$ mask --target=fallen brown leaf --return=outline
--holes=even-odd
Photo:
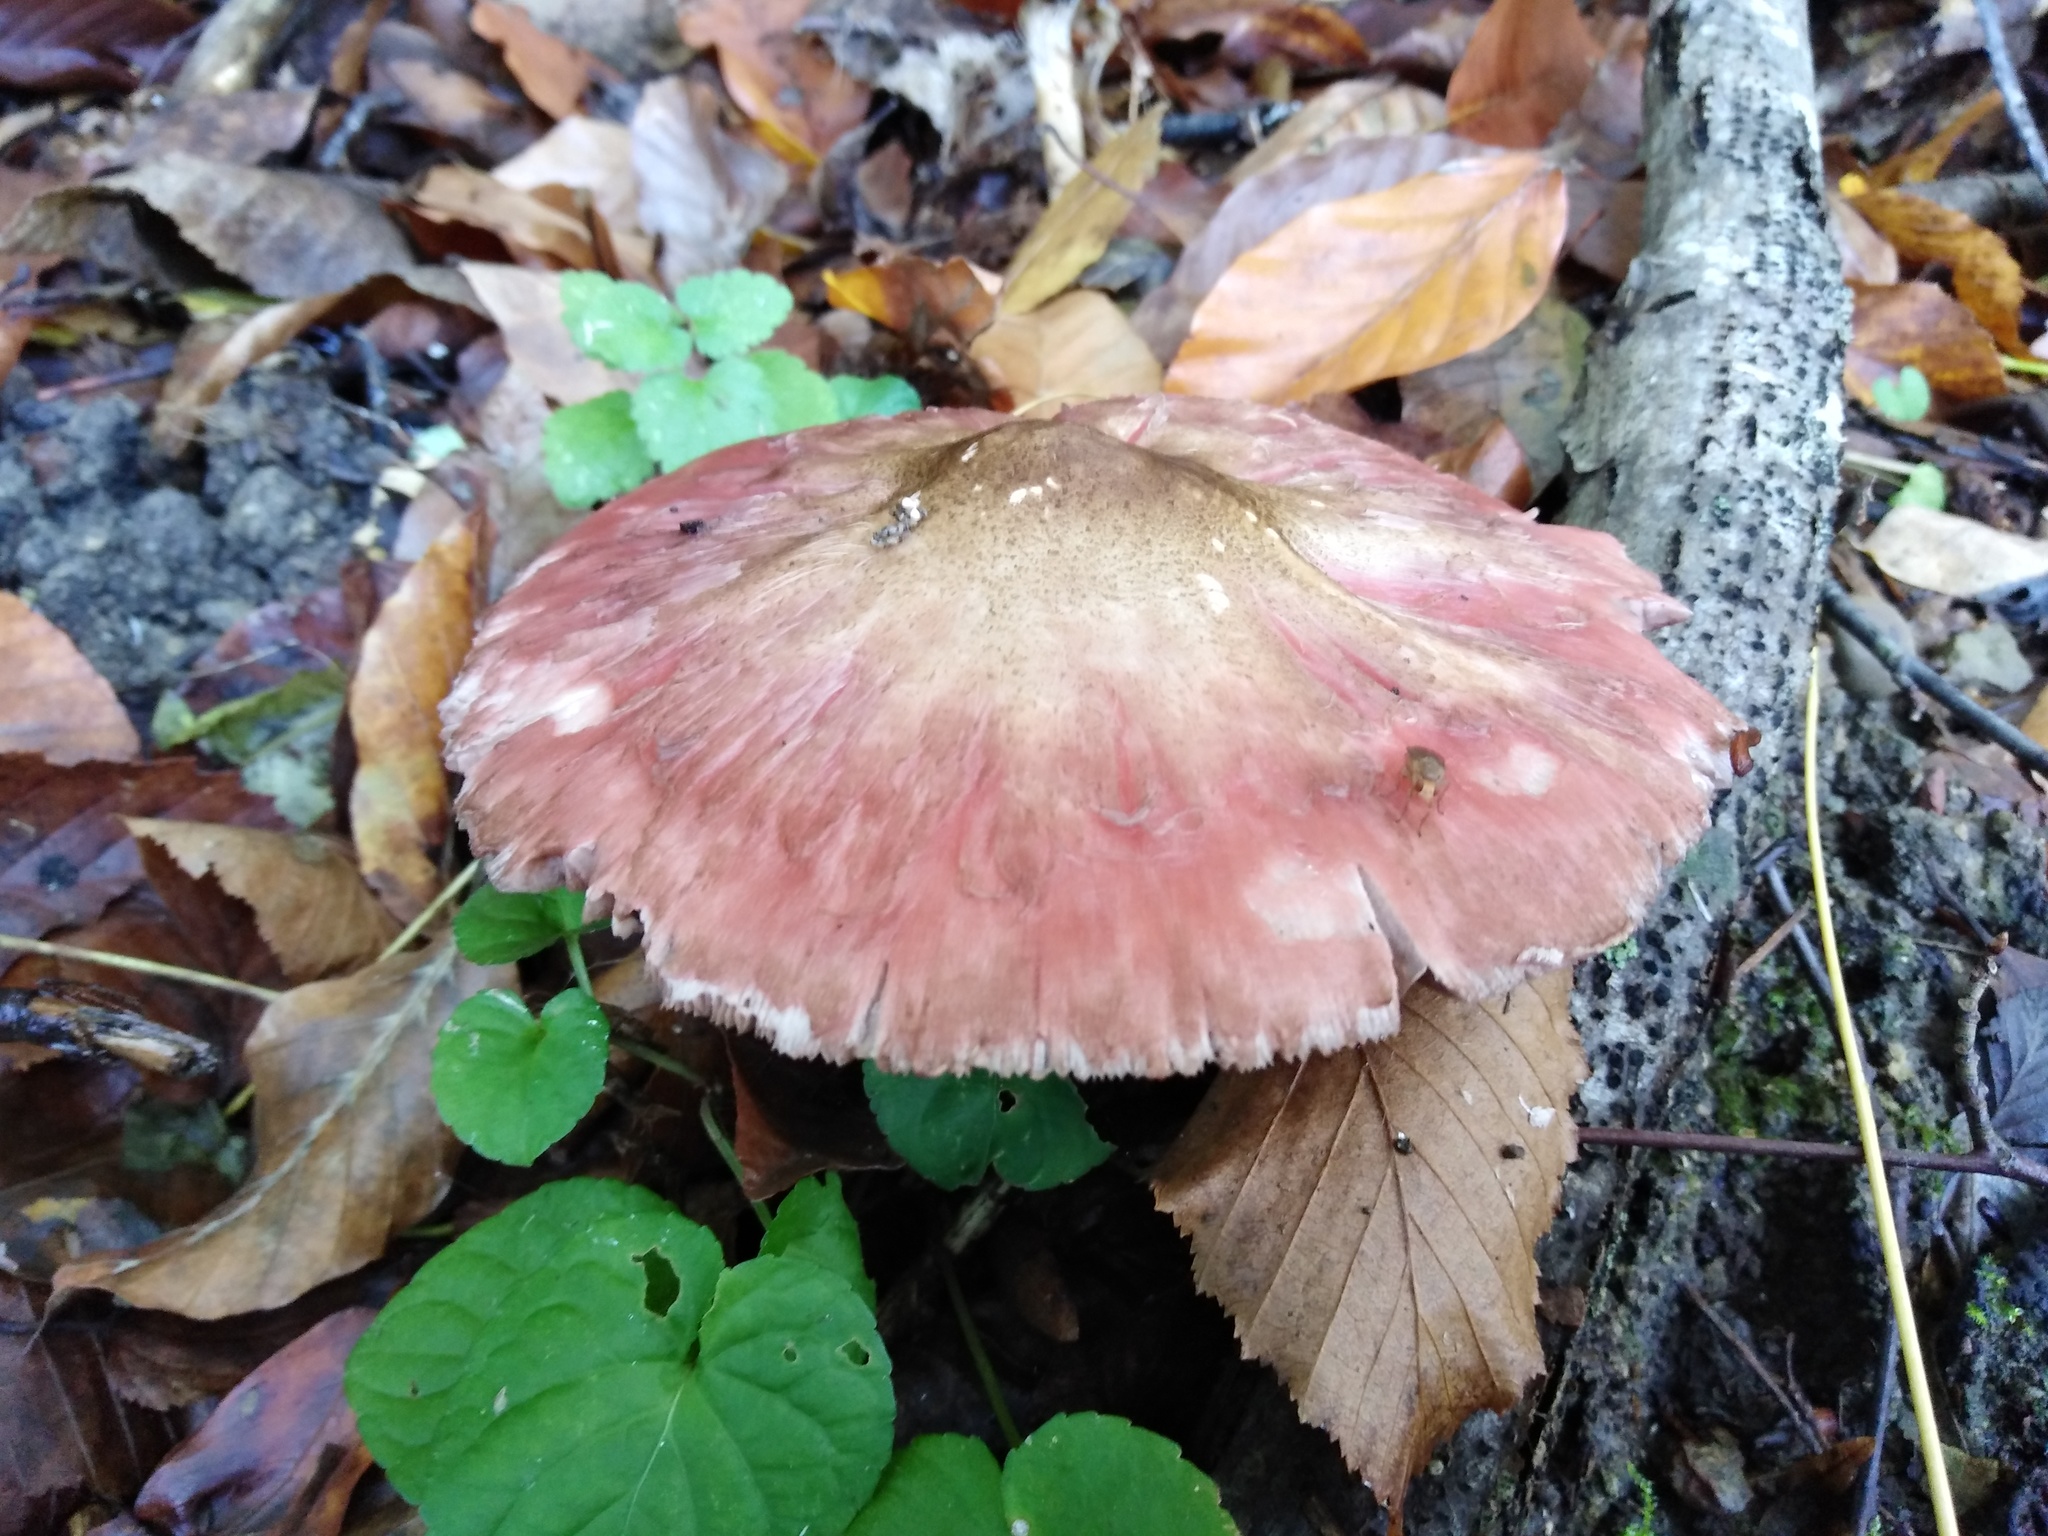
[[[1431,466],[1467,482],[1498,500],[1515,507],[1526,507],[1534,500],[1535,489],[1529,462],[1517,437],[1502,420],[1490,419],[1470,440],[1456,448],[1429,458]]]
[[[1928,182],[1937,178],[1952,153],[1976,127],[2002,110],[2003,98],[1997,90],[1990,90],[1979,95],[1967,104],[1925,142],[1898,152],[1863,173],[1870,186],[1880,188]]]
[[[1202,301],[1165,381],[1172,392],[1284,402],[1414,372],[1486,346],[1519,323],[1541,299],[1562,246],[1567,207],[1564,175],[1532,153],[1453,162],[1382,191],[1318,204],[1236,259]]]
[[[1535,1244],[1549,1224],[1575,1136],[1566,1106],[1586,1070],[1568,1019],[1569,972],[1552,973],[1492,1003],[1463,1003],[1422,982],[1407,993],[1399,1034],[1380,1043],[1247,1074],[1223,1073],[1154,1175],[1155,1199],[1191,1240],[1197,1284],[1230,1312],[1246,1355],[1271,1362],[1293,1394],[1303,1419],[1330,1432],[1353,1467],[1398,1514],[1410,1476],[1471,1411],[1511,1407],[1544,1363],[1535,1325]]]
[[[1851,200],[1853,206],[1906,262],[1939,262],[1950,268],[1955,294],[2007,353],[2027,355],[2018,330],[2019,309],[2026,292],[2023,272],[2002,239],[1959,212],[1902,191],[1885,189],[1867,192]]]
[[[719,1031],[730,1062],[734,1104],[734,1148],[743,1172],[742,1184],[749,1198],[766,1199],[787,1189],[801,1179],[824,1171],[898,1167],[902,1161],[890,1148],[871,1111],[859,1067],[786,1057],[752,1033]]]
[[[1918,282],[1882,287],[1856,287],[1851,339],[1844,372],[1845,387],[1865,407],[1874,407],[1873,383],[1908,366],[1918,367],[1935,391],[1953,401],[1968,401],[2006,394],[2007,386],[1996,343],[1969,310],[1933,283]]]
[[[551,118],[563,119],[579,111],[583,95],[591,83],[596,62],[590,55],[538,28],[522,6],[490,0],[477,0],[470,10],[470,24],[478,36],[502,48],[506,67],[529,99]]]
[[[986,328],[996,315],[995,299],[966,260],[955,255],[942,265],[917,256],[901,256],[885,262],[826,271],[822,280],[832,306],[857,312],[922,344],[940,333],[964,343]]]
[[[1160,385],[1159,363],[1123,314],[1107,296],[1091,289],[1066,293],[1026,315],[1002,315],[975,339],[968,352],[996,389],[1008,391],[1017,414],[1044,414],[1062,405],[1086,400],[1157,392]]]
[[[502,334],[511,364],[559,404],[576,404],[631,385],[631,377],[608,368],[582,353],[569,335],[563,315],[558,274],[493,263],[463,262],[458,267]]]
[[[0,655],[7,658],[6,671],[0,674],[0,753],[35,753],[60,766],[90,759],[127,761],[140,755],[141,740],[111,687],[62,631],[13,593],[0,592]]]
[[[1299,156],[1324,154],[1346,140],[1420,135],[1445,129],[1447,118],[1443,97],[1387,73],[1363,78],[1336,82],[1308,100],[1229,171],[1225,179],[1233,187]]]
[[[333,1536],[340,1530],[352,1490],[371,1462],[343,1393],[343,1370],[349,1351],[376,1315],[370,1307],[352,1307],[332,1314],[266,1360],[231,1390],[196,1433],[170,1452],[137,1495],[135,1513],[178,1536],[230,1531],[239,1536]]]
[[[693,48],[716,51],[721,75],[733,99],[779,152],[805,166],[815,164],[839,137],[865,120],[872,93],[866,84],[839,70],[825,46],[816,38],[798,35],[794,30],[810,10],[810,0],[692,0],[677,20],[683,39]]]
[[[1516,149],[1537,149],[1585,93],[1602,53],[1572,0],[1494,0],[1479,22],[1446,90],[1446,104],[1453,133],[1479,142]]]
[[[572,209],[560,208],[538,192],[523,192],[486,173],[464,165],[442,165],[432,168],[404,208],[427,249],[434,244],[420,225],[455,226],[489,233],[514,255],[551,268],[590,269],[597,261],[587,218]],[[471,254],[459,240],[449,243],[449,252]]]
[[[194,13],[171,0],[97,0],[61,5],[12,0],[0,8],[0,85],[19,90],[54,91],[106,88],[123,91],[135,89],[141,70],[161,62],[176,42],[198,24]]]
[[[1899,254],[1844,197],[1830,187],[1825,193],[1831,232],[1842,258],[1843,275],[1846,280],[1880,286],[1896,284],[1900,278]]]
[[[386,20],[372,30],[367,53],[367,80],[371,91],[401,95],[406,103],[394,120],[443,136],[474,152],[484,163],[495,163],[522,151],[537,137],[539,120],[531,110],[492,91],[451,56],[473,52],[487,59],[489,50],[468,30],[466,12],[460,8],[450,20],[460,27],[460,36],[434,35],[419,27]]]
[[[1617,284],[1626,280],[1631,262],[1640,251],[1646,184],[1643,180],[1614,181],[1600,176],[1574,175],[1568,181],[1570,195],[1568,256]]]
[[[1161,104],[1118,133],[1060,190],[1013,257],[996,307],[1005,315],[1025,315],[1064,290],[1102,255],[1133,203],[1130,194],[1150,181],[1159,163],[1165,106]]]
[[[0,1422],[7,1425],[7,1453],[0,1455],[0,1536],[38,1536],[61,1530],[83,1491],[123,1504],[173,1437],[169,1419],[130,1407],[111,1390],[99,1341],[88,1332],[40,1327],[34,1289],[12,1275],[0,1274]]]
[[[357,670],[349,686],[348,714],[358,760],[349,798],[350,822],[364,879],[395,914],[410,919],[434,896],[440,882],[431,856],[439,853],[446,833],[450,802],[441,757],[440,704],[469,648],[479,602],[477,526],[472,519],[438,537],[382,607],[362,642]]]
[[[1401,378],[1402,419],[1457,443],[1476,439],[1497,419],[1505,423],[1522,446],[1534,491],[1539,492],[1565,468],[1565,453],[1560,440],[1561,425],[1573,404],[1583,370],[1590,326],[1577,310],[1554,296],[1546,297],[1525,320],[1490,346]]]
[[[1316,205],[1389,189],[1457,160],[1491,153],[1445,133],[1342,140],[1324,154],[1296,156],[1237,186],[1183,252],[1170,280],[1141,301],[1132,321],[1162,362],[1170,361],[1185,341],[1195,310],[1236,261]]]
[[[132,817],[126,823],[133,835],[159,845],[192,878],[211,873],[227,893],[252,908],[259,932],[290,980],[299,984],[360,966],[374,959],[397,932],[397,926],[363,882],[344,844],[318,835]]]
[[[162,758],[146,763],[85,762],[59,767],[36,755],[0,754],[0,933],[35,938],[55,928],[88,923],[144,878],[138,852],[121,819],[126,816],[160,816],[282,829],[283,825],[268,800],[246,790],[235,772],[202,772],[191,758]]]
[[[721,126],[719,96],[712,87],[673,76],[652,82],[643,91],[632,120],[633,162],[641,187],[640,220],[647,233],[660,239],[659,270],[664,285],[671,289],[690,276],[736,265],[759,227],[789,187],[789,173],[783,163],[759,147],[734,137]]]
[[[653,283],[654,245],[639,223],[639,180],[633,168],[631,131],[623,124],[579,115],[566,117],[531,147],[493,169],[491,177],[519,191],[534,192],[549,186],[571,188],[588,194],[591,217],[618,258],[619,276]]]
[[[394,957],[349,976],[296,988],[268,1006],[245,1048],[254,1098],[255,1171],[237,1193],[203,1220],[131,1251],[95,1254],[58,1271],[56,1289],[102,1288],[134,1304],[206,1319],[277,1307],[380,1256],[391,1235],[425,1216],[445,1193],[456,1146],[434,1109],[429,1086],[431,1050],[440,1026],[461,999],[486,987],[513,984],[510,967],[480,968],[464,963],[446,937],[425,949]]]
[[[112,169],[179,152],[215,162],[256,167],[272,154],[291,154],[305,139],[319,95],[318,89],[308,88],[240,91],[175,98],[156,111],[140,117],[114,157],[96,162],[95,169]]]
[[[1558,137],[1577,136],[1576,158],[1583,164],[1611,178],[1625,178],[1639,166],[1643,121],[1643,83],[1648,44],[1648,24],[1638,16],[1596,17],[1600,55],[1584,92],[1559,125]]]

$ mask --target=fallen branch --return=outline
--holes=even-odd
[[[1624,1146],[1725,1156],[1750,1156],[1844,1163],[1862,1163],[1862,1149],[1852,1144],[1604,1126],[1580,1126],[1576,1134],[1581,1145]],[[2048,1165],[2013,1151],[2008,1162],[1990,1151],[1956,1154],[1885,1148],[1881,1154],[1887,1168],[1913,1168],[2005,1178],[2048,1190]]]

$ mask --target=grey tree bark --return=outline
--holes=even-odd
[[[1643,246],[1590,358],[1585,389],[1564,437],[1578,477],[1568,519],[1611,531],[1694,610],[1690,622],[1659,637],[1668,655],[1765,733],[1753,773],[1720,805],[1712,830],[1642,927],[1633,957],[1584,966],[1574,1006],[1593,1072],[1581,1101],[1591,1123],[1658,1125],[1703,1122],[1708,990],[1727,912],[1760,852],[1783,831],[1761,788],[1771,775],[1798,772],[1801,695],[1838,475],[1843,407],[1839,384],[1850,309],[1826,220],[1805,5],[1798,0],[1671,0],[1653,7],[1646,87],[1647,203]],[[1694,1271],[1693,1235],[1712,1180],[1708,1167],[1674,1177],[1666,1159],[1655,1176],[1605,1152],[1581,1160],[1565,1187],[1565,1209],[1544,1253],[1547,1278],[1586,1290],[1587,1313],[1518,1414],[1470,1423],[1413,1491],[1408,1529],[1433,1536],[1482,1532],[1534,1536],[1613,1529],[1636,1496],[1626,1469],[1641,1455],[1675,1351],[1665,1345]]]

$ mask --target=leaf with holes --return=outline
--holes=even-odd
[[[894,1414],[889,1361],[868,1310],[843,1278],[799,1258],[762,1257],[722,1272],[716,1239],[645,1189],[606,1181],[573,1179],[547,1185],[476,1227],[430,1261],[379,1317],[350,1360],[346,1386],[367,1444],[439,1536],[669,1536],[680,1529],[706,1536],[834,1536],[870,1495],[888,1455]]]
[[[1486,346],[1523,321],[1543,296],[1566,234],[1566,179],[1539,155],[1519,153],[1455,160],[1384,190],[1316,205],[1237,258],[1200,303],[1165,381],[1172,392],[1281,402],[1342,390],[1425,369]]]
[[[1074,1181],[1104,1161],[1113,1150],[1088,1124],[1085,1105],[1069,1079],[1001,1077],[985,1072],[943,1078],[886,1074],[869,1061],[863,1068],[869,1101],[889,1143],[915,1170],[942,1188],[959,1188],[978,1182],[991,1166],[1009,1183],[1028,1190],[1043,1190]]]
[[[466,1144],[495,1161],[525,1167],[569,1132],[588,1111],[603,1087],[610,1026],[597,998],[574,986],[550,999],[536,1019],[516,993],[496,988],[465,999],[442,1026],[433,1051],[432,1086],[436,1107],[449,1128]]]
[[[1535,1326],[1535,1245],[1549,1224],[1575,1140],[1566,1107],[1585,1070],[1568,1018],[1570,973],[1561,970],[1487,1003],[1462,1002],[1424,982],[1407,992],[1399,1033],[1379,1043],[1248,1073],[1223,1073],[1155,1173],[1155,1197],[1192,1242],[1197,1283],[1233,1316],[1245,1354],[1271,1362],[1294,1395],[1302,1419],[1329,1431],[1350,1463],[1397,1513],[1409,1478],[1470,1411],[1509,1408],[1544,1364]]]

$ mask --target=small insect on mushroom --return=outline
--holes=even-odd
[[[1436,753],[1423,747],[1409,747],[1406,753],[1403,770],[1405,779],[1414,795],[1426,805],[1433,805],[1446,784],[1447,770],[1443,759]]]

